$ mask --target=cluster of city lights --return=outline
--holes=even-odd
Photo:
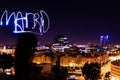
[[[8,25],[12,19],[13,17],[14,21],[13,19],[14,25],[14,31],[12,32],[16,33],[31,32],[33,33],[42,35],[47,32],[50,26],[50,21],[48,16],[46,12],[42,10],[40,10],[40,13],[33,13],[29,12],[29,13],[26,12],[24,16],[23,13],[19,11],[17,13],[13,12],[9,15],[8,16],[8,12],[9,11],[5,10],[1,17],[0,21],[0,25],[4,25],[2,24]],[[29,18],[28,16],[32,16],[32,21],[30,21],[34,24],[33,25],[30,30],[26,30],[31,27],[29,27],[30,22],[29,21],[28,22]],[[39,29],[39,32],[35,32],[31,30],[34,30],[36,28]]]

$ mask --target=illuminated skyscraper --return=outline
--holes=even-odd
[[[109,36],[107,35],[105,36],[100,36],[100,45],[104,47],[108,46],[109,44]]]

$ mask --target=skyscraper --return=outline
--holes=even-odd
[[[107,35],[105,36],[100,36],[100,46],[107,47],[109,44],[109,36]]]

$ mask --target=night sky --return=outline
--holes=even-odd
[[[27,12],[39,12],[39,10],[43,10],[48,14],[51,23],[49,31],[43,35],[42,36],[38,35],[37,36],[40,43],[47,43],[52,42],[54,37],[59,34],[65,35],[71,43],[82,44],[92,43],[99,44],[99,37],[102,35],[109,35],[111,43],[116,44],[120,44],[120,12],[119,3],[115,2],[75,2],[75,0],[73,1],[48,1],[39,1],[38,3],[38,0],[29,1],[25,0],[7,1],[7,0],[1,3],[0,4],[0,17],[4,10],[8,10],[9,14],[10,13],[14,11],[20,11],[24,13]],[[0,26],[0,44],[16,44],[16,35],[18,34],[14,34],[13,35],[12,30],[14,26]]]

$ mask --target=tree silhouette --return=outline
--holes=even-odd
[[[0,67],[4,69],[2,70],[7,69],[8,69],[12,67],[14,62],[14,57],[13,59],[12,55],[4,53],[1,55],[0,56]]]
[[[31,59],[33,55],[33,54],[35,51],[35,50],[37,43],[37,39],[35,35],[31,33],[21,33],[23,34],[19,34],[18,39],[18,41],[15,52],[15,74],[16,80],[30,80],[29,77],[31,76],[29,76],[31,69]]]
[[[107,72],[105,75],[104,80],[110,80],[110,72]]]
[[[98,80],[98,79],[100,75],[100,65],[96,62],[97,63],[92,63],[88,64],[90,63],[85,63],[83,67],[82,66],[82,71],[83,75],[85,78],[85,80]]]
[[[53,66],[52,69],[54,76],[54,80],[66,80],[66,78],[68,74],[68,69],[66,67],[62,67],[60,68],[57,66]]]

